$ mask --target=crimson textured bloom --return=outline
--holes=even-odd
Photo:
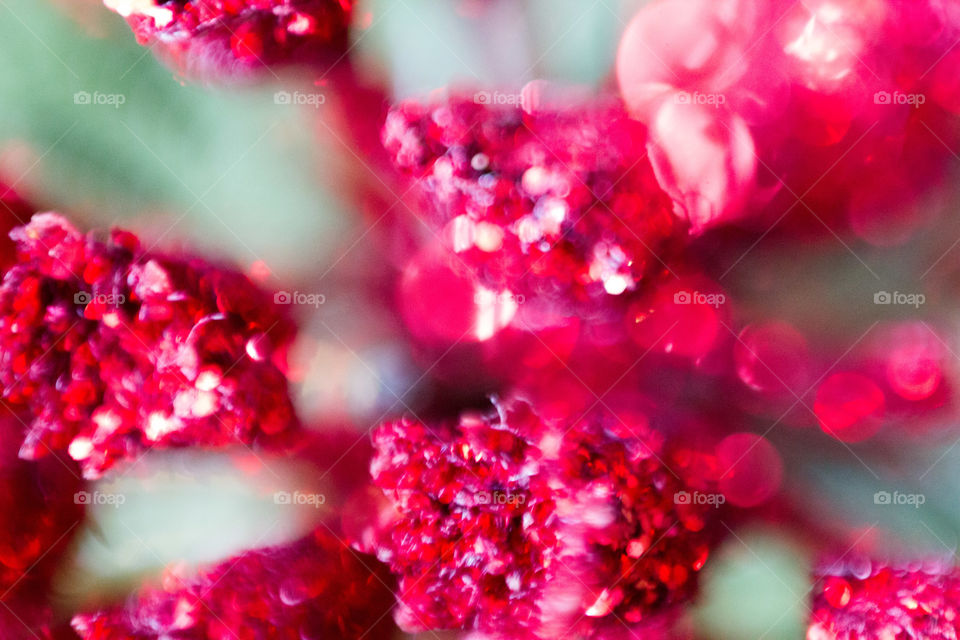
[[[491,95],[483,92],[471,97],[457,96],[428,103],[406,102],[393,109],[386,119],[383,142],[399,168],[411,176],[445,243],[484,278],[484,284],[495,291],[580,298],[635,289],[641,280],[664,268],[660,255],[683,226],[673,217],[671,201],[657,183],[646,157],[646,128],[628,118],[618,100],[602,99],[588,105],[547,108],[491,104]]]
[[[155,446],[252,444],[290,429],[296,424],[283,370],[284,350],[295,332],[291,322],[270,299],[241,274],[186,257],[168,257],[143,251],[135,235],[115,229],[106,243],[80,233],[60,215],[40,214],[12,233],[19,250],[19,262],[7,272],[0,290],[0,380],[5,401],[26,409],[30,419],[19,454],[32,460],[53,451],[66,451],[81,464],[86,477],[96,477],[116,462]]]
[[[811,620],[806,640],[895,640],[910,638],[929,640],[945,640],[957,638],[960,631],[960,574],[954,569],[946,567],[920,569],[918,565],[904,567],[888,566],[866,562],[856,567],[840,567],[818,576]]]
[[[334,62],[346,52],[348,45],[348,29],[355,0],[105,0],[106,5],[127,18],[140,44],[155,47],[177,67],[191,72],[224,74],[241,73],[268,65],[287,62]]]
[[[396,630],[388,614],[393,604],[389,572],[372,558],[355,552],[324,530],[286,546],[252,551],[226,561],[185,582],[167,574],[163,586],[145,589],[122,606],[93,613],[74,616],[72,625],[84,640],[112,640],[119,638],[142,640],[208,640],[229,638],[295,640],[387,640]]]
[[[689,597],[708,554],[707,507],[686,501],[682,483],[657,455],[663,445],[642,417],[595,412],[578,421],[546,420],[527,401],[515,398],[495,403],[496,411],[485,414],[465,411],[457,421],[429,425],[407,418],[385,423],[374,434],[376,453],[371,467],[373,478],[400,514],[382,533],[377,553],[399,576],[398,624],[409,631],[450,628],[548,638],[569,634],[597,638],[614,628],[642,624]]]

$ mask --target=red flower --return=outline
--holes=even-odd
[[[901,567],[867,563],[863,566],[834,568],[818,577],[807,640],[898,640],[902,638],[914,638],[928,640],[946,640],[956,638],[960,630],[960,579],[956,570],[944,567],[920,569],[918,565]]]
[[[464,413],[457,422],[427,425],[409,418],[383,424],[374,434],[376,453],[371,469],[375,484],[382,489],[399,514],[380,539],[377,554],[400,576],[398,622],[406,630],[452,628],[550,638],[569,632],[593,637],[625,626],[643,624],[693,595],[697,574],[708,556],[707,505],[686,499],[685,486],[663,462],[663,447],[641,416],[618,416],[597,410],[576,421],[546,420],[526,401],[515,399],[497,403],[494,414]]]
[[[121,606],[73,617],[72,625],[84,640],[112,640],[116,638],[155,640],[174,638],[185,640],[210,640],[216,638],[267,638],[281,640],[327,639],[350,640],[389,640],[395,631],[388,614],[393,604],[388,572],[373,559],[355,552],[328,533],[319,531],[287,546],[252,551],[225,561],[187,581],[167,574],[163,586],[145,589]]]
[[[30,419],[19,455],[30,460],[63,449],[80,462],[86,477],[97,477],[118,460],[134,458],[153,446],[253,444],[296,425],[282,366],[285,349],[294,334],[292,323],[269,298],[242,275],[193,258],[164,256],[142,250],[135,235],[115,230],[107,243],[85,236],[57,214],[41,214],[12,234],[19,248],[19,263],[8,271],[0,289],[0,380],[5,401],[26,409]]]
[[[177,67],[193,73],[210,71],[219,74],[241,73],[267,65],[289,62],[335,62],[346,53],[348,45],[348,30],[355,0],[205,0],[188,2],[184,0],[104,0],[105,4],[128,19],[140,43],[146,46],[155,47]]]
[[[471,98],[459,96],[426,104],[406,102],[393,109],[385,121],[384,143],[397,165],[414,178],[416,188],[441,238],[463,261],[482,276],[483,284],[495,292],[504,290],[527,296],[534,294],[569,300],[633,290],[643,279],[663,269],[661,258],[670,239],[683,230],[671,212],[672,203],[657,183],[646,157],[646,129],[628,118],[617,100],[604,100],[585,106],[550,109],[517,105],[529,99],[527,91],[505,105],[498,102],[499,93],[480,92]]]

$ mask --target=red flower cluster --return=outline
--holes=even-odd
[[[548,638],[570,633],[593,635],[605,628],[641,624],[688,598],[694,591],[697,573],[707,559],[711,534],[707,525],[710,507],[689,498],[691,489],[674,471],[685,467],[672,457],[643,416],[594,411],[577,420],[550,420],[525,400],[516,398],[495,403],[495,413],[463,413],[457,422],[428,425],[408,418],[383,424],[374,435],[376,453],[371,468],[374,481],[400,513],[381,538],[376,554],[400,576],[398,623],[407,630],[456,628]]]
[[[239,273],[214,267],[203,260],[167,257],[142,250],[135,235],[115,230],[107,243],[82,234],[57,214],[41,214],[12,233],[20,254],[20,261],[8,271],[0,288],[0,380],[5,400],[21,411],[28,426],[19,454],[33,460],[51,451],[65,451],[81,464],[86,477],[97,477],[118,460],[129,459],[154,446],[252,444],[296,426],[283,369],[284,351],[295,331],[290,321],[264,292]]]
[[[288,62],[335,61],[344,54],[348,46],[348,30],[355,0],[104,0],[105,4],[128,19],[140,43],[147,46],[159,46],[162,55],[172,60],[175,66],[191,72],[228,74],[248,71],[262,66]]]
[[[294,640],[318,640],[332,638],[343,640],[389,640],[394,629],[389,614],[393,604],[389,573],[372,558],[357,553],[322,529],[287,546],[251,551],[230,559],[187,580],[171,575],[166,576],[162,587],[145,589],[122,606],[73,617],[72,625],[84,640],[113,640],[120,637],[135,640],[163,640],[169,638],[200,640],[235,638]]]
[[[955,570],[942,567],[934,569],[915,566],[898,567],[867,563],[865,567],[832,571],[819,576],[815,592],[811,622],[807,632],[807,640],[895,640],[910,638],[929,640],[952,640],[960,635],[960,577]]]
[[[743,509],[760,506],[780,491],[784,465],[774,444],[728,419],[746,414],[811,425],[850,443],[872,437],[889,417],[914,418],[951,405],[944,340],[919,322],[902,322],[840,347],[727,298],[750,288],[720,281],[792,211],[801,228],[831,229],[879,245],[900,243],[927,220],[921,201],[945,174],[946,148],[960,139],[960,9],[943,0],[661,0],[645,4],[624,35],[616,68],[621,97],[559,100],[537,82],[520,92],[457,93],[394,106],[382,128],[382,142],[429,222],[427,246],[412,247],[400,285],[402,315],[416,338],[460,366],[437,365],[441,377],[454,370],[479,388],[480,371],[513,392],[487,412],[464,412],[451,421],[390,420],[374,432],[373,488],[349,486],[352,495],[387,502],[376,514],[342,511],[357,546],[373,550],[398,578],[397,622],[408,631],[455,629],[490,638],[669,637],[676,612],[693,594],[717,533],[710,518],[724,501]],[[27,577],[73,512],[58,506],[74,486],[47,470],[64,451],[91,477],[154,446],[255,444],[296,427],[283,361],[295,328],[283,312],[245,277],[198,259],[153,254],[129,233],[116,230],[106,242],[81,234],[56,214],[42,214],[12,233],[20,255],[0,285],[0,386],[27,429],[9,428],[0,445],[0,506],[25,517],[0,538],[0,584],[45,593],[44,572]],[[187,580],[144,591],[123,606],[74,617],[72,626],[86,638],[386,638],[390,635],[388,573],[323,532],[285,547],[248,552]],[[354,0],[104,0],[130,22],[138,37],[187,71],[230,75],[277,63],[337,61],[346,54]],[[819,575],[808,640],[957,640],[958,572],[860,565]],[[922,304],[923,295],[877,291],[873,304]],[[706,450],[677,442],[697,429],[710,433]],[[50,629],[48,608],[27,612],[38,628]],[[731,259],[724,248],[745,238],[744,251]]]
[[[628,117],[617,100],[604,100],[588,105],[543,108],[536,104],[523,109],[516,103],[535,99],[522,93],[511,105],[490,104],[489,94],[483,93],[471,97],[455,96],[426,104],[407,102],[395,107],[387,117],[383,135],[385,146],[399,168],[410,175],[441,240],[467,264],[490,290],[525,295],[537,294],[579,300],[631,290],[664,268],[661,256],[671,239],[684,234],[683,225],[673,217],[671,201],[658,185],[646,157],[646,128]]]

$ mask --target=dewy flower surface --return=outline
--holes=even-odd
[[[902,567],[875,565],[829,572],[820,576],[815,591],[811,620],[806,640],[954,640],[960,632],[960,576],[956,570],[948,568],[922,569],[918,565]]]
[[[37,214],[29,224],[13,231],[20,261],[7,272],[0,290],[0,375],[4,399],[30,416],[19,456],[33,460],[54,451],[65,451],[81,464],[86,477],[97,477],[117,461],[131,458],[154,446],[254,444],[297,426],[283,369],[286,348],[294,333],[293,325],[267,294],[259,290],[244,276],[195,258],[157,255],[143,251],[135,235],[115,229],[106,243],[79,232],[60,215]]]
[[[348,45],[348,30],[355,0],[104,0],[107,6],[127,18],[141,44],[159,47],[161,54],[171,59],[177,67],[189,70],[224,72],[246,71],[267,65],[286,62],[335,61],[346,52]]]
[[[392,603],[389,573],[371,557],[357,553],[322,529],[287,546],[247,552],[185,580],[170,574],[164,577],[163,586],[145,589],[121,606],[74,617],[72,625],[84,640],[112,640],[120,638],[140,640],[211,640],[215,639],[342,640],[388,640],[396,632],[389,614]]]
[[[660,255],[682,228],[671,212],[672,203],[657,183],[646,155],[646,128],[628,118],[617,100],[601,99],[595,103],[562,108],[492,104],[487,93],[470,97],[458,96],[422,103],[411,101],[396,106],[387,117],[383,135],[385,146],[399,168],[411,176],[442,240],[484,278],[486,287],[525,295],[538,294],[568,296],[575,299],[634,290],[643,279],[664,268]]]
[[[464,412],[458,421],[427,425],[409,418],[385,423],[374,434],[373,477],[399,514],[382,535],[377,553],[400,576],[398,622],[407,630],[451,628],[548,638],[570,633],[584,638],[645,623],[691,596],[709,550],[708,507],[686,500],[685,485],[663,462],[663,444],[642,416],[594,412],[578,420],[547,420],[523,399],[496,402],[496,411],[487,414]]]

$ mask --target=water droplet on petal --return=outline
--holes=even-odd
[[[852,589],[849,583],[845,579],[834,577],[830,577],[825,583],[823,590],[824,596],[829,604],[836,608],[843,608],[848,604],[852,596]]]

